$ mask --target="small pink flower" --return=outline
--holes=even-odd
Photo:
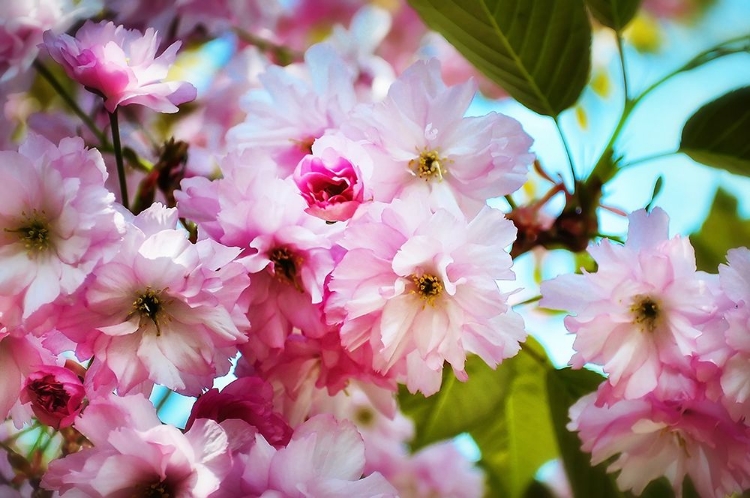
[[[82,403],[85,395],[85,390],[80,378],[68,368],[56,366],[44,366],[28,376],[25,387],[21,392],[20,401],[26,403],[31,402],[31,407],[37,419],[44,424],[57,429],[71,426],[75,418],[83,407]]]
[[[352,217],[358,206],[363,200],[363,187],[356,167],[344,157],[329,154],[322,157],[307,155],[299,163],[293,177],[303,197],[308,204],[307,213],[328,221],[344,221]]]
[[[229,419],[243,420],[257,429],[272,446],[287,446],[293,431],[280,414],[274,411],[273,404],[274,393],[271,385],[258,377],[242,377],[225,386],[222,390],[212,389],[201,395],[193,406],[186,428],[188,431],[196,420],[204,418],[213,420],[220,423]]]
[[[177,105],[193,100],[196,96],[196,89],[190,83],[173,81],[164,82],[181,42],[170,45],[160,56],[156,57],[159,40],[155,31],[149,27],[144,34],[136,30],[128,30],[111,22],[103,21],[97,24],[88,21],[76,34],[75,38],[65,34],[56,36],[50,31],[44,32],[44,44],[53,59],[62,65],[69,77],[79,82],[92,92],[100,94],[105,100],[104,105],[110,113],[120,106],[135,104],[145,105],[156,111],[171,113],[178,111]]]

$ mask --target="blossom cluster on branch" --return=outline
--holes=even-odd
[[[21,0],[0,6],[0,91],[5,119],[0,124],[0,412],[6,422],[0,429],[0,492],[2,496],[125,497],[480,497],[500,478],[482,442],[482,470],[451,437],[488,431],[493,444],[504,445],[511,428],[498,416],[477,425],[420,426],[417,409],[403,414],[400,400],[437,397],[458,385],[471,385],[477,367],[499,373],[488,394],[503,398],[488,410],[508,411],[521,355],[550,370],[509,299],[517,290],[512,260],[528,251],[559,246],[577,252],[599,236],[597,210],[610,170],[569,187],[548,175],[533,151],[534,140],[516,119],[494,111],[479,115],[471,106],[480,91],[489,98],[506,97],[491,70],[482,76],[442,37],[422,23],[420,2],[330,1]],[[633,212],[626,244],[603,240],[588,249],[598,269],[543,282],[540,306],[571,311],[564,324],[576,338],[571,366],[600,365],[607,376],[599,388],[571,406],[569,429],[577,432],[594,465],[607,461],[620,489],[641,493],[650,481],[666,476],[678,496],[687,477],[702,496],[723,496],[750,488],[750,345],[747,340],[750,250],[733,249],[718,276],[698,271],[689,241],[668,237],[666,212],[655,208]],[[161,421],[163,403],[148,399],[161,390],[195,399],[182,427]],[[554,184],[548,194],[519,207],[511,196],[528,183],[531,170]],[[698,7],[676,9],[652,0],[643,6],[657,15],[682,16]],[[559,194],[566,205],[554,219],[547,203]],[[505,213],[487,201],[504,197],[512,209]]]

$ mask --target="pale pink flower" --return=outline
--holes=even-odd
[[[252,285],[247,289],[248,313],[254,340],[247,343],[254,358],[265,358],[270,349],[281,349],[287,336],[295,327],[312,336],[321,336],[329,330],[322,316],[322,305],[325,279],[333,267],[331,235],[340,229],[305,213],[306,204],[291,181],[284,181],[276,176],[276,163],[263,153],[249,150],[231,154],[220,161],[224,178],[211,182],[204,178],[193,178],[182,181],[182,192],[175,192],[181,214],[197,223],[201,237],[208,237],[225,245],[242,249],[244,263],[251,275]]]
[[[510,257],[503,249],[513,242],[515,229],[500,212],[487,207],[471,220],[442,209],[432,212],[423,197],[414,197],[404,200],[396,200],[391,205],[373,204],[361,217],[351,221],[339,244],[347,251],[334,270],[329,285],[331,293],[326,302],[326,313],[330,322],[340,324],[342,344],[353,352],[361,348],[372,348],[375,369],[387,374],[395,374],[413,392],[418,390],[428,395],[436,392],[440,387],[444,362],[448,362],[460,380],[467,380],[464,364],[467,353],[475,353],[493,367],[503,360],[516,354],[526,336],[521,318],[511,310],[496,281],[514,279]]]
[[[345,421],[338,423],[332,415],[317,415],[305,422],[296,429],[289,444],[284,448],[276,449],[269,445],[262,436],[256,434],[256,441],[244,459],[246,463],[242,481],[243,496],[283,496],[289,498],[311,498],[323,496],[333,498],[369,498],[397,496],[396,492],[378,472],[361,479],[365,461],[364,441],[352,423]]]
[[[341,129],[353,139],[369,142],[368,150],[377,166],[370,184],[375,200],[387,202],[415,191],[431,195],[433,206],[457,205],[469,217],[476,215],[489,198],[513,193],[525,182],[528,169],[535,157],[529,151],[532,141],[515,119],[494,112],[480,117],[463,117],[476,93],[473,82],[447,88],[441,78],[439,61],[434,59],[415,63],[391,86],[386,99],[378,104],[359,106]]]
[[[97,0],[76,1],[72,0],[15,0],[11,1],[0,2],[0,81],[5,81],[28,69],[38,54],[38,46],[42,41],[43,33],[50,29],[64,31],[76,21],[87,17],[96,14],[101,7],[101,2]]]
[[[68,368],[56,366],[44,366],[27,377],[26,383],[20,395],[20,402],[25,403],[30,403],[35,416],[42,423],[56,429],[71,426],[75,418],[82,409],[85,391],[81,378]]]
[[[590,362],[602,365],[612,386],[614,396],[635,399],[655,390],[660,383],[680,372],[688,377],[694,376],[691,360],[697,351],[697,340],[706,324],[710,323],[717,308],[712,289],[717,285],[713,276],[696,272],[694,251],[687,238],[668,238],[668,217],[663,210],[656,208],[649,214],[644,209],[631,214],[627,241],[624,246],[606,240],[589,248],[589,252],[598,264],[597,272],[578,275],[563,275],[542,284],[542,307],[568,310],[576,315],[565,318],[566,328],[576,335],[571,365],[577,369]]]
[[[102,96],[107,110],[112,113],[119,106],[134,104],[144,105],[156,111],[171,113],[178,111],[177,105],[193,100],[196,96],[196,89],[190,83],[177,81],[164,81],[180,46],[179,41],[172,44],[160,55],[156,57],[159,41],[155,30],[149,27],[144,34],[136,30],[128,30],[111,22],[103,21],[97,24],[88,21],[77,31],[75,38],[65,34],[56,36],[50,31],[44,33],[44,44],[54,60],[62,65],[69,77],[80,83],[89,90]]]
[[[660,401],[652,395],[633,400],[621,399],[608,406],[596,406],[597,392],[582,398],[571,407],[569,430],[578,431],[583,444],[582,449],[592,453],[592,466],[616,457],[607,469],[610,473],[620,471],[616,481],[620,490],[630,490],[638,496],[650,481],[665,475],[674,489],[676,496],[681,496],[684,477],[689,476],[700,496],[724,497],[741,491],[750,485],[750,457],[747,451],[750,444],[750,429],[743,422],[734,422],[722,405],[698,397],[680,401]]]
[[[183,231],[177,230],[177,211],[155,204],[134,219],[116,256],[98,269],[85,293],[85,309],[73,311],[64,332],[79,343],[79,352],[82,357],[92,354],[116,376],[119,392],[126,393],[144,382],[158,383],[185,394],[197,395],[216,378],[229,372],[231,358],[237,353],[237,345],[246,341],[244,333],[248,325],[238,301],[249,282],[244,267],[233,260],[240,251],[224,247],[207,240],[192,245]]]
[[[289,176],[301,159],[309,153],[313,142],[324,134],[326,130],[338,128],[356,103],[352,72],[331,47],[319,43],[305,52],[305,64],[284,67],[271,66],[260,77],[263,89],[251,90],[240,104],[247,113],[245,121],[229,130],[227,140],[231,146],[242,150],[251,147],[255,150],[262,149],[271,153],[278,165],[278,175],[284,177]]]
[[[81,138],[64,138],[58,146],[37,135],[32,135],[19,147],[19,152],[0,151],[0,174],[4,180],[0,184],[0,257],[4,262],[0,277],[0,309],[4,325],[12,327],[22,323],[31,327],[31,317],[44,306],[48,310],[34,317],[36,323],[51,313],[49,305],[59,298],[72,295],[101,260],[114,250],[114,244],[121,236],[113,206],[114,196],[103,187],[107,176],[101,154],[93,149],[86,149]]]
[[[43,488],[58,491],[62,497],[89,497],[176,496],[191,498],[206,498],[220,488],[224,476],[229,472],[231,461],[226,433],[215,421],[204,419],[198,421],[184,434],[174,426],[161,424],[151,403],[144,397],[139,395],[120,398],[112,396],[93,399],[74,426],[94,444],[94,448],[87,448],[51,462],[42,482]]]

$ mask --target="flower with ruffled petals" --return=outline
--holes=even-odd
[[[396,373],[412,392],[419,390],[429,396],[440,388],[444,363],[448,361],[460,380],[466,380],[464,365],[467,352],[476,353],[492,367],[517,353],[526,336],[521,318],[511,310],[496,281],[513,279],[510,256],[503,249],[513,241],[515,229],[500,212],[487,207],[471,220],[441,208],[433,213],[423,197],[414,197],[387,205],[374,204],[360,217],[351,222],[339,244],[347,251],[333,272],[329,285],[330,293],[326,303],[326,313],[330,322],[340,324],[342,343],[346,349],[372,348],[377,371]]]
[[[210,385],[215,377],[226,374],[230,367],[229,359],[237,353],[237,345],[246,341],[243,331],[249,325],[237,301],[249,283],[244,267],[234,260],[240,251],[224,247],[207,240],[192,245],[183,231],[177,230],[177,211],[155,204],[133,220],[116,256],[98,269],[92,281],[85,291],[86,308],[72,311],[64,332],[78,343],[80,357],[92,354],[114,374],[119,391],[126,394],[143,382],[158,383],[185,394],[197,395]],[[96,388],[107,382],[106,375],[94,379]]]
[[[121,398],[112,396],[93,400],[75,424],[76,428],[94,444],[94,448],[87,448],[51,462],[42,482],[42,488],[59,491],[61,497],[87,496],[92,498],[120,496],[178,496],[188,498],[205,498],[218,489],[230,467],[230,457],[226,433],[215,421],[204,419],[200,420],[184,434],[174,426],[162,425],[155,413],[153,405],[144,396],[134,395]]]
[[[688,475],[700,496],[725,497],[741,491],[750,483],[750,457],[747,450],[750,445],[750,429],[743,422],[734,422],[723,407],[699,396],[694,399],[660,401],[653,395],[633,400],[621,399],[608,406],[597,406],[597,393],[592,393],[578,400],[570,409],[571,422],[567,429],[578,432],[583,443],[582,450],[592,453],[592,466],[616,457],[608,467],[609,472],[620,471],[616,481],[620,490],[631,490],[638,496],[649,482],[665,475],[675,490],[675,496],[682,496],[683,479]]]
[[[179,42],[170,45],[160,56],[156,56],[159,40],[155,31],[151,27],[143,34],[136,30],[128,30],[111,22],[103,21],[97,24],[88,21],[78,31],[75,37],[65,34],[56,36],[49,31],[44,33],[44,44],[54,60],[62,65],[68,76],[82,84],[89,90],[102,96],[107,110],[112,113],[119,106],[140,104],[159,112],[174,113],[179,109],[175,106],[195,99],[197,91],[190,83],[175,81],[164,81],[180,46]]]
[[[697,340],[706,324],[713,318],[716,308],[713,290],[716,283],[712,276],[696,272],[695,254],[688,238],[668,238],[668,215],[656,207],[651,213],[641,210],[631,214],[627,243],[623,246],[607,240],[589,248],[589,252],[598,264],[597,272],[578,275],[563,275],[542,284],[542,306],[568,310],[576,314],[565,319],[566,328],[576,335],[574,346],[576,353],[570,362],[576,369],[589,362],[600,364],[609,376],[613,396],[635,399],[655,390],[663,377],[674,379],[674,374],[682,372],[688,377],[694,377],[691,360],[697,351]]]
[[[30,402],[32,410],[39,421],[44,424],[57,429],[70,426],[77,415],[82,409],[85,390],[81,379],[73,372],[67,368],[55,366],[45,366],[30,375],[27,379],[26,384],[20,395],[20,402]]]
[[[515,119],[494,112],[480,117],[464,117],[475,94],[475,86],[472,82],[447,88],[441,78],[439,61],[432,59],[415,63],[391,86],[386,99],[373,105],[359,105],[342,127],[343,132],[354,140],[363,140],[377,167],[369,185],[376,201],[387,202],[415,191],[431,194],[434,206],[458,205],[468,217],[478,214],[488,198],[511,194],[524,183],[534,156],[529,150],[532,140]]]
[[[4,179],[0,184],[0,256],[3,260],[3,269],[0,273],[0,308],[5,326],[14,327],[23,323],[28,327],[31,316],[60,297],[70,296],[78,289],[97,264],[114,249],[114,244],[121,236],[113,207],[114,197],[103,185],[107,175],[102,157],[98,151],[84,148],[83,140],[76,138],[63,139],[58,146],[39,136],[33,135],[16,151],[0,151],[0,175]],[[36,320],[43,320],[44,316],[35,316]]]

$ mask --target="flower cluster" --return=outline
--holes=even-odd
[[[272,2],[222,3],[209,11],[199,2],[183,2],[176,8],[111,1],[114,21],[86,22],[73,34],[64,34],[59,22],[40,35],[39,73],[51,81],[64,74],[76,83],[90,111],[76,110],[92,134],[69,138],[80,126],[58,111],[59,127],[29,120],[29,132],[17,150],[1,151],[0,253],[5,261],[0,276],[0,350],[4,372],[0,384],[0,411],[20,426],[34,419],[59,431],[61,456],[33,476],[42,487],[65,496],[395,496],[400,493],[474,497],[482,494],[482,474],[450,443],[438,444],[411,455],[407,449],[414,429],[395,430],[406,422],[395,404],[399,384],[428,396],[439,391],[446,364],[464,382],[467,355],[477,355],[492,368],[517,353],[526,336],[522,319],[511,308],[497,280],[514,281],[508,249],[515,239],[515,227],[485,200],[512,193],[523,184],[532,161],[531,139],[514,119],[494,112],[477,118],[465,116],[477,89],[473,81],[447,87],[438,60],[417,61],[403,71],[375,53],[376,42],[355,48],[343,42],[371,19],[390,19],[391,15],[371,6],[357,14],[349,32],[338,26],[331,41],[307,47],[301,61],[276,66],[249,47],[239,48],[230,67],[242,73],[215,79],[202,99],[192,84],[174,79],[173,65],[181,42],[170,37],[214,33],[254,16],[259,26],[278,23],[280,37],[294,47],[299,33],[283,25],[284,11]],[[196,400],[184,431],[160,422],[148,397],[157,385]],[[131,121],[136,116],[149,131],[168,127],[156,113],[176,113],[179,105],[195,100],[194,112],[210,125],[199,130],[178,116],[172,137],[155,153]],[[166,29],[166,44],[142,13],[153,10],[154,24]],[[211,387],[231,370],[237,379],[220,390]],[[459,461],[458,473],[450,479],[439,470]],[[402,21],[425,32],[412,11]],[[112,140],[96,128],[109,122]],[[237,98],[223,103],[210,90]],[[129,181],[137,193],[130,209]],[[116,166],[119,190],[111,181]]]
[[[592,465],[616,457],[607,470],[620,471],[616,481],[621,489],[640,494],[649,482],[665,475],[680,497],[684,479],[688,476],[701,496],[724,496],[740,492],[750,486],[750,433],[747,382],[747,311],[750,253],[746,248],[729,251],[729,264],[721,267],[719,276],[696,271],[694,251],[688,239],[668,236],[668,217],[664,211],[656,207],[650,214],[643,210],[631,214],[627,242],[622,246],[607,240],[588,249],[598,266],[595,274],[563,275],[542,284],[542,305],[575,313],[565,319],[566,328],[575,335],[573,367],[578,369],[589,363],[599,365],[608,376],[597,392],[580,399],[571,409],[569,429],[578,431],[585,451],[592,452]]]

